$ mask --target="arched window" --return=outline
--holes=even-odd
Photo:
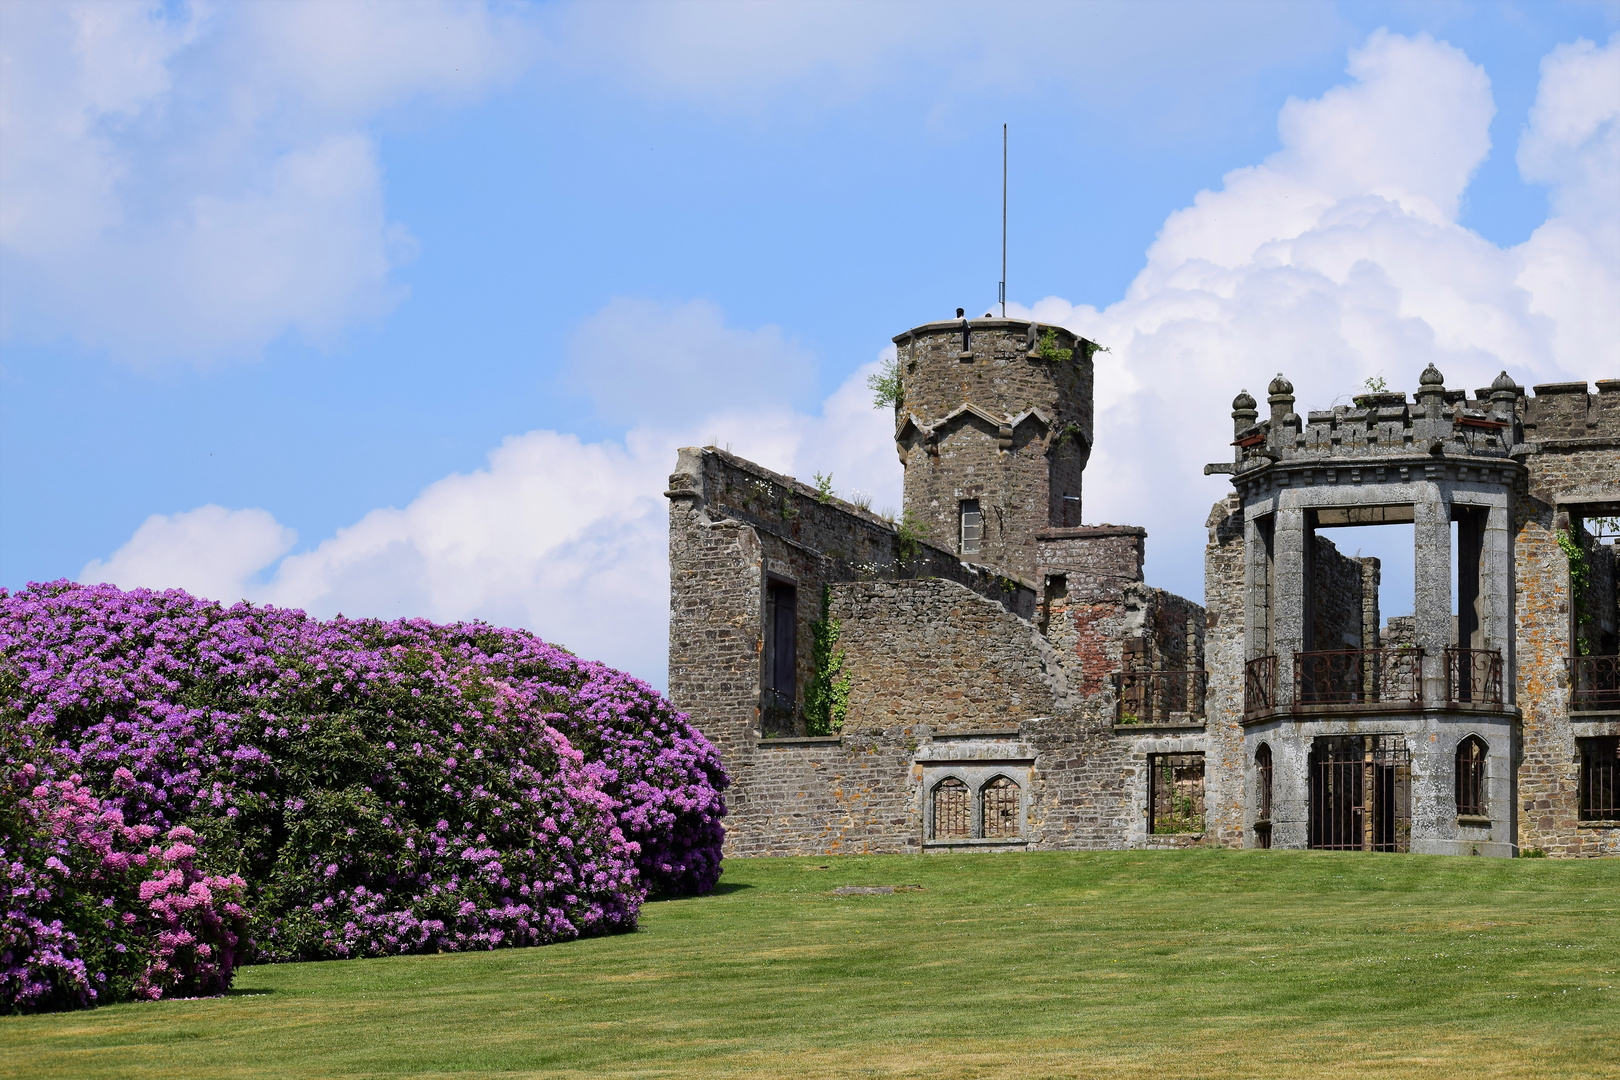
[[[1017,783],[1002,775],[992,780],[981,789],[981,802],[984,838],[1015,837],[1021,833],[1020,794]]]
[[[955,778],[946,778],[933,788],[933,839],[969,839],[971,835],[971,820],[968,788],[964,782]]]
[[[1456,807],[1458,816],[1486,817],[1485,787],[1487,746],[1478,736],[1469,736],[1459,744],[1456,755],[1455,782]]]
[[[1257,798],[1255,824],[1256,846],[1260,848],[1269,849],[1271,845],[1271,831],[1273,772],[1272,751],[1268,744],[1262,743],[1256,751],[1255,760],[1257,780]]]

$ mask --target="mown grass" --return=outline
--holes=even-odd
[[[0,1074],[41,1078],[234,1078],[602,1076],[1229,1077],[1620,1077],[1620,860],[1579,862],[1200,850],[947,857],[870,857],[729,861],[718,895],[647,905],[640,933],[534,949],[243,969],[228,999],[117,1006],[75,1014],[0,1019]],[[834,896],[838,885],[919,885],[922,889],[877,896]]]

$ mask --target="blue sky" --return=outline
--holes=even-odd
[[[1378,373],[1405,389],[1432,359],[1454,385],[1479,386],[1504,367],[1525,383],[1620,374],[1620,4],[1148,3],[1121,5],[19,5],[0,6],[0,500],[0,585],[71,576],[304,606],[319,614],[484,618],[523,626],[661,684],[664,672],[663,482],[678,444],[716,441],[798,476],[831,469],[837,488],[898,506],[900,467],[861,381],[896,332],[964,306],[988,311],[999,275],[1001,123],[1011,125],[1010,284],[1012,309],[1071,326],[1113,348],[1099,357],[1099,448],[1087,478],[1086,519],[1147,524],[1151,582],[1201,597],[1203,518],[1224,487],[1200,467],[1226,455],[1228,401],[1285,369],[1307,407],[1322,408]]]

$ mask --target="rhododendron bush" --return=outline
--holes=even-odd
[[[0,808],[0,870],[7,893],[0,928],[0,1000],[15,1010],[222,991],[239,959],[293,960],[526,945],[632,929],[646,893],[708,892],[719,877],[725,775],[713,746],[657,693],[627,675],[568,654],[523,631],[422,621],[314,620],[295,610],[213,604],[187,595],[56,582],[0,595],[0,689],[4,702]]]

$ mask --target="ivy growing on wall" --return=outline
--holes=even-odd
[[[897,528],[898,556],[901,562],[909,562],[916,558],[919,553],[920,527],[908,508],[903,513]]]
[[[847,710],[851,684],[850,676],[844,671],[844,654],[837,646],[841,628],[840,621],[830,616],[830,586],[822,585],[822,618],[811,622],[813,671],[805,692],[806,733],[810,736],[826,736],[838,733],[841,729]]]
[[[1589,655],[1591,646],[1588,637],[1579,632],[1592,623],[1592,617],[1587,608],[1587,595],[1591,572],[1581,535],[1585,531],[1577,524],[1568,529],[1560,530],[1557,535],[1557,542],[1569,563],[1570,597],[1571,608],[1576,614],[1577,633],[1574,644],[1577,654],[1582,656]]]

